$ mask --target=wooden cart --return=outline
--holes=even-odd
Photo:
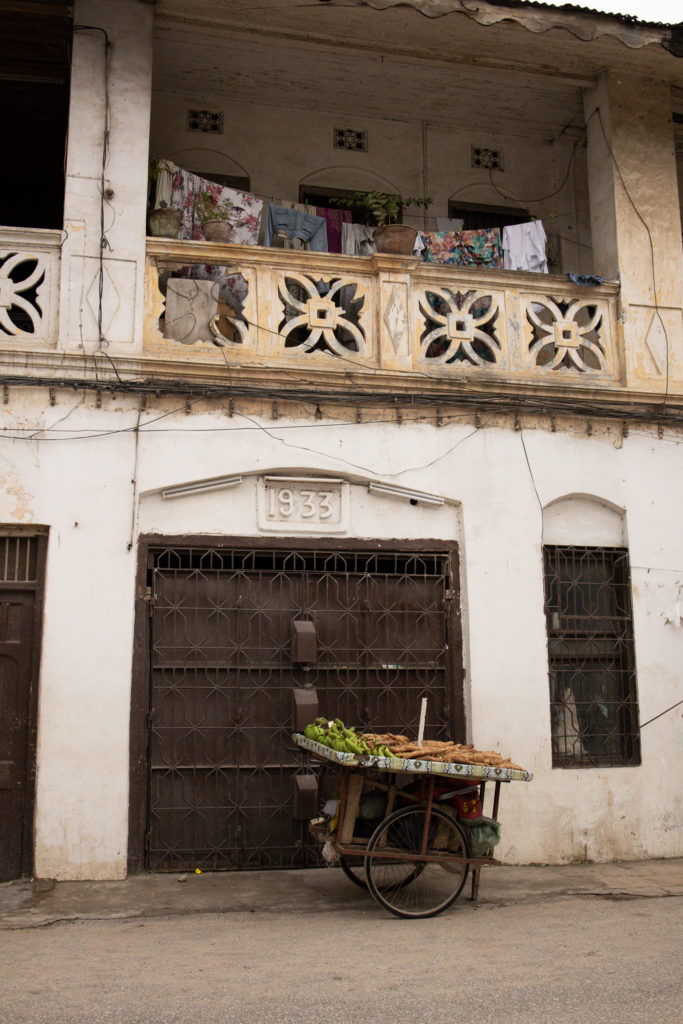
[[[455,901],[463,889],[470,869],[472,873],[471,899],[477,899],[481,867],[501,863],[491,856],[472,856],[472,830],[457,819],[453,800],[470,790],[477,792],[483,809],[487,783],[493,782],[493,804],[488,817],[497,822],[502,784],[514,781],[531,781],[531,773],[516,769],[354,754],[336,751],[296,733],[293,738],[297,745],[322,761],[332,762],[341,768],[342,778],[336,830],[327,838],[345,873],[353,882],[367,889],[381,906],[401,918],[424,918],[441,913]],[[370,835],[360,836],[359,809],[363,793],[369,790],[386,792],[386,809]],[[407,789],[397,784],[400,775],[413,775],[417,784]]]

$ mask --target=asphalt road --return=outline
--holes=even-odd
[[[87,920],[3,932],[0,936],[0,1024],[263,1024],[604,1024],[659,1024],[680,1019],[682,926],[681,899],[671,896],[626,898],[580,895],[509,905],[460,903],[438,918],[408,922],[387,916],[372,903],[351,913],[311,911],[301,905],[300,912],[208,914],[123,920]]]

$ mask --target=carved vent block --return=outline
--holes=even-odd
[[[287,350],[299,352],[325,352],[342,357],[367,355],[368,344],[360,318],[365,299],[360,283],[344,278],[325,277],[317,279],[307,275],[289,272],[282,275],[278,291],[282,306],[282,317],[278,326],[278,330]]]
[[[471,164],[473,168],[479,168],[503,170],[504,166],[503,154],[500,149],[495,149],[471,146]]]
[[[419,301],[420,308],[424,316],[424,328],[420,339],[421,361],[431,364],[441,364],[457,368],[468,366],[484,367],[494,365],[501,360],[501,343],[496,330],[500,311],[499,296],[474,291],[463,294],[446,288],[433,288],[424,292]]]
[[[22,253],[0,252],[0,335],[21,336],[40,336],[43,326],[43,311],[41,303],[41,287],[45,279],[46,268],[40,253]]]
[[[334,148],[344,150],[358,152],[367,152],[368,148],[368,134],[366,130],[355,129],[347,127],[335,127],[333,130],[333,144]]]
[[[604,324],[605,317],[600,303],[581,300],[562,301],[545,296],[528,299],[526,306],[526,318],[531,331],[531,340],[528,346],[529,356],[534,366],[550,370],[565,370],[577,373],[598,372],[609,372],[607,353],[608,341]]]
[[[215,111],[200,109],[189,109],[187,112],[187,125],[188,131],[214,134],[223,134],[224,130],[224,113],[221,111]]]
[[[447,320],[447,336],[450,341],[472,341],[474,338],[474,318],[469,314],[463,315],[449,312]]]
[[[334,331],[337,326],[339,318],[339,311],[332,300],[324,299],[311,299],[307,305],[307,309],[309,321],[309,326],[311,329],[320,328],[325,328]]]

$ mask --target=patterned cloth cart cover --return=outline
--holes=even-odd
[[[481,765],[462,764],[394,757],[386,757],[370,755],[361,755],[338,751],[310,739],[296,732],[292,738],[298,746],[328,760],[347,767],[371,767],[392,772],[403,772],[417,774],[431,774],[502,782],[519,781],[531,781],[533,777],[532,773],[525,770]]]

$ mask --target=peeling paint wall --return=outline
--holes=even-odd
[[[228,490],[163,501],[161,487],[215,476],[287,470],[314,474],[322,470],[359,480],[377,478],[444,496],[449,504],[431,508],[370,494],[362,482],[352,483],[349,537],[426,538],[460,542],[462,558],[468,725],[474,744],[510,755],[536,774],[531,785],[512,784],[503,791],[504,858],[518,863],[672,856],[680,853],[680,715],[674,712],[647,726],[642,735],[642,766],[630,768],[568,770],[551,768],[549,699],[541,556],[541,513],[519,434],[508,421],[475,429],[471,422],[359,423],[296,418],[286,409],[274,423],[261,408],[238,407],[231,418],[224,408],[203,403],[189,416],[172,400],[155,403],[143,414],[137,455],[135,531],[130,551],[137,402],[108,399],[96,410],[93,398],[68,397],[50,411],[55,420],[66,415],[60,440],[40,444],[37,467],[33,442],[4,442],[3,472],[34,492],[33,515],[50,528],[40,693],[36,833],[36,873],[59,878],[121,877],[125,874],[128,819],[128,750],[136,540],[139,532],[264,536],[258,527],[255,476]],[[683,623],[674,616],[682,582],[683,542],[679,519],[683,474],[674,470],[683,437],[641,429],[623,439],[614,427],[588,438],[581,432],[553,433],[529,422],[523,433],[535,485],[543,505],[569,494],[591,495],[624,511],[631,557],[640,715],[644,722],[678,700],[683,659]],[[39,419],[40,392],[25,391],[14,404],[26,423]],[[123,432],[77,440],[85,433]],[[13,421],[5,408],[0,425]],[[12,520],[12,502],[2,514]]]

